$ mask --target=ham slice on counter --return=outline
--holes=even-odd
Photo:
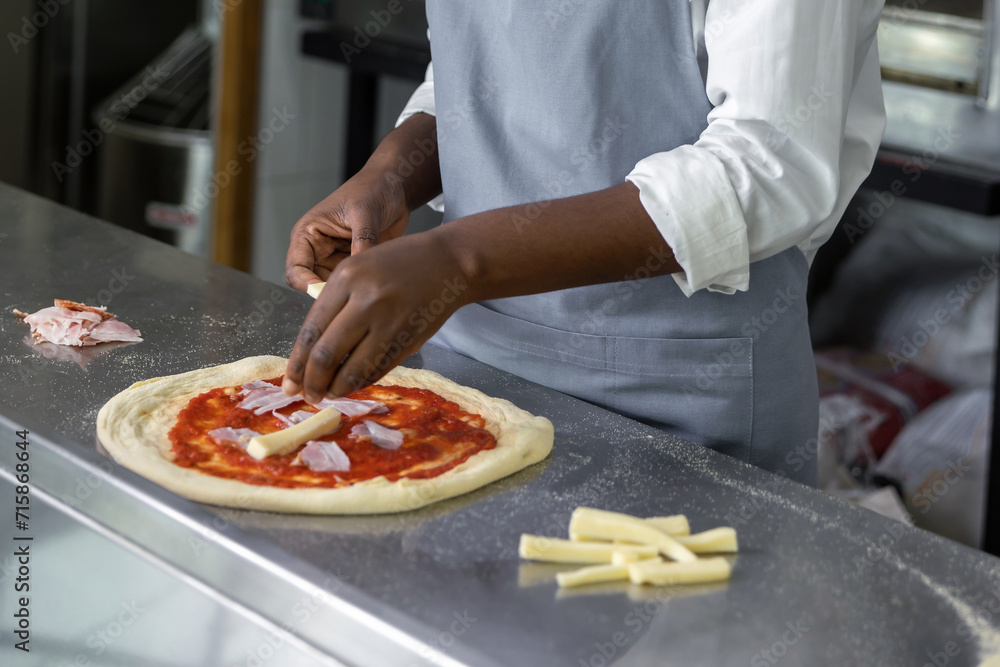
[[[77,346],[91,346],[106,342],[141,342],[140,332],[119,321],[103,307],[96,308],[68,300],[55,299],[54,306],[42,309],[32,314],[27,314],[15,309],[14,314],[20,316],[31,328],[31,332],[36,341],[45,341],[60,345]]]

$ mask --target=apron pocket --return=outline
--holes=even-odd
[[[753,409],[752,338],[674,339],[601,336],[565,331],[496,312],[479,304],[470,304],[457,311],[430,341],[521,377],[616,412],[743,460],[749,460]]]
[[[753,408],[752,338],[671,339],[613,337],[608,339],[608,368],[612,375],[609,407],[617,412],[745,461],[749,461]]]

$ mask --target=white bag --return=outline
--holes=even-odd
[[[904,501],[916,525],[975,548],[980,548],[983,529],[986,469],[991,432],[993,397],[989,389],[975,389],[956,393],[942,399],[921,413],[903,428],[877,466],[876,472],[900,483]]]

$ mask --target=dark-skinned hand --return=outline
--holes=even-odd
[[[304,292],[310,283],[329,281],[331,274],[344,259],[376,245],[380,242],[403,236],[408,223],[409,212],[401,186],[382,175],[363,170],[305,214],[293,227],[286,259],[286,280],[291,287]]]
[[[436,230],[391,240],[339,260],[330,272],[326,286],[305,319],[289,359],[283,389],[289,395],[302,390],[307,401],[315,403],[327,396],[342,396],[371,384],[424,344],[459,307],[467,303],[468,283],[456,255]]]

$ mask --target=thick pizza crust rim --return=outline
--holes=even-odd
[[[283,375],[287,359],[275,356],[257,356],[226,364],[138,382],[111,398],[97,414],[97,438],[118,463],[191,500],[228,507],[290,513],[325,514],[375,514],[408,511],[472,491],[545,459],[551,451],[554,439],[551,421],[531,414],[506,401],[456,383],[430,370],[396,367],[378,383],[425,388],[459,404],[463,410],[482,415],[498,443],[494,449],[481,451],[442,475],[429,479],[402,479],[392,483],[383,476],[335,489],[291,489],[257,486],[209,475],[175,465],[168,459],[171,447],[168,435],[179,413],[193,397],[216,387],[239,385],[252,380]]]

